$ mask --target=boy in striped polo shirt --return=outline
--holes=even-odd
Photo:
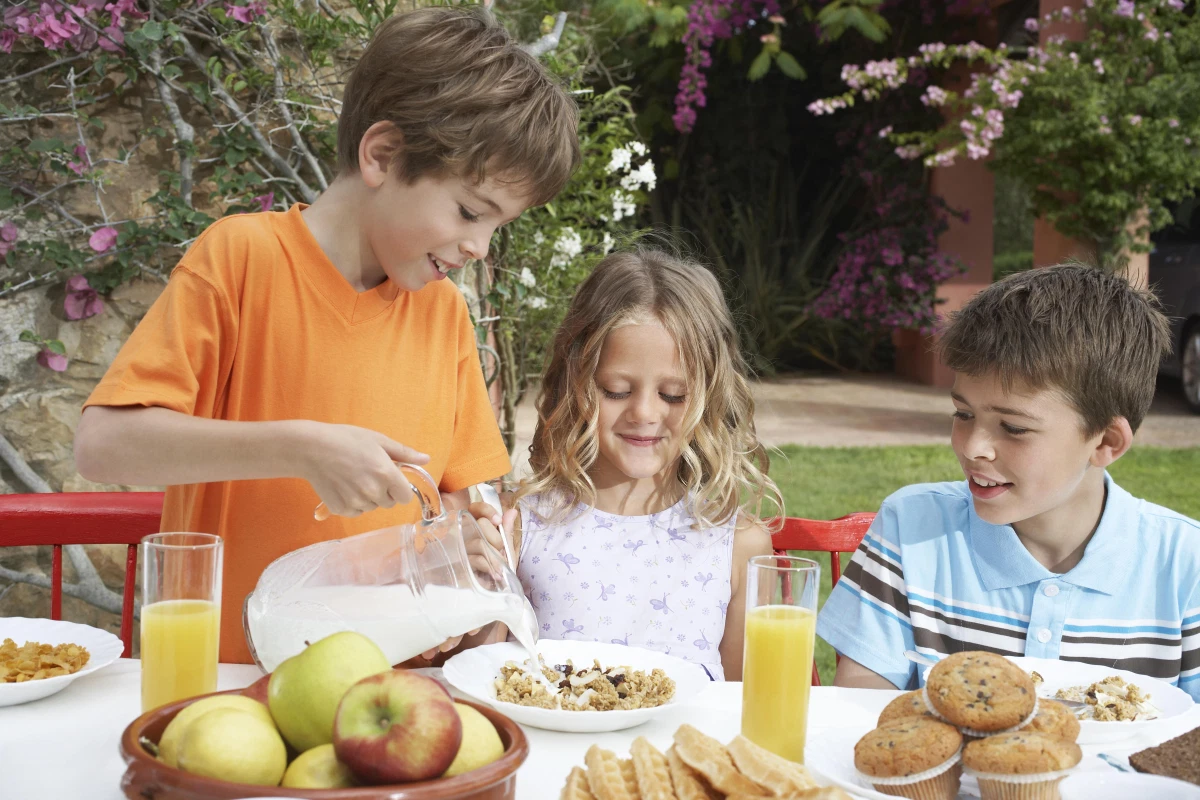
[[[1151,294],[1131,287],[1124,278],[1077,264],[1019,273],[988,287],[952,316],[939,342],[941,357],[954,372],[952,445],[966,477],[965,481],[911,486],[890,495],[820,614],[817,632],[842,655],[835,683],[840,686],[917,688],[920,671],[902,655],[905,649],[944,654],[973,649],[1105,665],[1173,682],[1200,701],[1200,522],[1132,496],[1113,482],[1105,469],[1127,451],[1153,397],[1157,365],[1169,346],[1169,326]]]

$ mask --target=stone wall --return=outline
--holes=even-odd
[[[111,491],[125,488],[93,483],[77,475],[71,446],[84,401],[139,320],[165,286],[158,279],[139,279],[117,288],[106,301],[104,312],[78,322],[66,319],[63,309],[64,290],[61,284],[38,288],[0,299],[0,342],[8,343],[0,351],[0,432],[20,453],[28,465],[56,491]],[[49,617],[50,591],[27,584],[0,582],[0,616]],[[22,573],[49,577],[51,573],[51,547],[0,548],[0,566]],[[36,348],[16,341],[21,330],[31,329],[44,337],[61,339],[71,360],[65,373],[57,373],[36,364]],[[123,546],[88,546],[88,552],[106,586],[119,593],[123,590],[125,550]],[[120,618],[76,599],[64,597],[63,618],[118,632]],[[30,492],[7,466],[0,464],[0,493]],[[72,583],[75,573],[64,558],[64,579]]]

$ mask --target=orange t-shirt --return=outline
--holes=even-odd
[[[445,493],[505,474],[511,466],[486,392],[467,306],[456,286],[444,279],[414,293],[401,291],[390,281],[360,294],[339,273],[312,236],[296,205],[286,212],[246,214],[221,219],[206,230],[181,259],[166,288],[134,332],[84,406],[159,406],[202,418],[244,421],[302,419],[355,425],[374,430],[431,456],[426,468]],[[303,479],[272,479],[171,486],[166,492],[161,530],[216,533],[225,539],[220,661],[237,663],[251,661],[242,626],[242,605],[265,567],[278,556],[314,543],[412,521],[420,515],[416,504],[316,523],[312,513],[320,498]]]

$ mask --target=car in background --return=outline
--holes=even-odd
[[[1200,413],[1200,199],[1189,199],[1172,208],[1176,223],[1153,235],[1153,251],[1149,258],[1149,284],[1162,303],[1164,312],[1170,318],[1172,351],[1161,363],[1160,373],[1180,379],[1185,400],[1194,412]]]

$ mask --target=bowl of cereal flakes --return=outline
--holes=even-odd
[[[540,640],[536,648],[542,661],[539,672],[533,670],[525,650],[515,642],[488,645],[461,652],[447,661],[442,671],[447,682],[470,698],[492,706],[519,723],[545,729],[570,732],[599,732],[620,730],[643,724],[674,706],[692,699],[712,683],[703,667],[663,653],[617,644],[563,640]]]
[[[98,671],[120,657],[124,649],[121,640],[109,632],[91,626],[70,622],[37,618],[10,617],[0,619],[0,707],[20,704],[44,698],[61,691],[78,678]]]

